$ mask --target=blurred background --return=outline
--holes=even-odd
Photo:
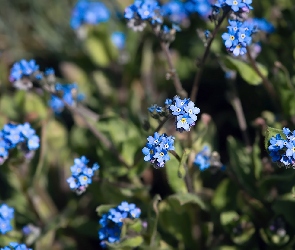
[[[84,250],[99,249],[98,230],[98,218],[94,208],[101,204],[117,204],[124,200],[132,201],[142,209],[142,218],[147,217],[147,205],[155,194],[160,194],[162,199],[180,190],[184,185],[177,180],[177,168],[156,170],[142,160],[138,163],[137,159],[142,156],[141,149],[154,129],[146,130],[143,125],[148,121],[153,129],[158,123],[149,117],[147,108],[155,103],[161,106],[167,98],[176,95],[172,81],[166,79],[167,65],[159,43],[148,27],[142,32],[135,32],[127,27],[123,14],[125,8],[133,2],[129,0],[101,0],[110,11],[110,19],[95,26],[87,25],[80,30],[71,28],[71,16],[76,0],[53,0],[49,1],[31,0],[2,0],[0,11],[0,127],[9,121],[20,123],[27,121],[33,125],[41,139],[41,146],[34,158],[27,166],[22,166],[28,176],[17,176],[8,165],[19,166],[19,162],[9,162],[0,167],[0,199],[14,207],[16,212],[15,221],[16,232],[8,236],[0,236],[1,246],[13,239],[25,240],[19,230],[30,222],[43,229],[41,236],[32,241],[36,249],[79,249]],[[258,176],[268,175],[275,176],[260,184],[261,180],[245,179],[246,191],[229,180],[226,172],[200,172],[196,178],[196,185],[204,194],[210,210],[197,212],[202,234],[201,243],[196,244],[193,236],[182,235],[181,228],[193,228],[187,210],[180,211],[179,222],[169,209],[163,217],[159,230],[163,243],[160,249],[212,249],[224,245],[233,247],[224,249],[293,249],[295,227],[294,200],[277,203],[259,223],[259,217],[267,204],[273,205],[277,198],[291,191],[294,174],[271,165],[263,142],[263,129],[267,125],[278,127],[285,125],[294,126],[294,97],[285,85],[288,78],[294,85],[295,31],[294,0],[254,0],[250,16],[267,19],[274,27],[274,33],[259,36],[260,52],[255,59],[267,68],[269,78],[277,91],[278,99],[273,101],[262,84],[251,84],[238,74],[234,84],[241,101],[248,127],[251,143],[256,145],[256,164],[262,164]],[[222,163],[241,166],[239,160],[234,161],[231,149],[235,149],[239,157],[247,155],[243,147],[237,146],[243,138],[230,97],[231,86],[226,77],[222,59],[227,53],[221,37],[228,24],[224,23],[212,46],[212,51],[202,76],[196,102],[202,114],[209,114],[196,125],[195,133],[201,132],[203,124],[210,126],[207,133],[196,145],[192,157],[201,150],[205,142],[220,154]],[[51,66],[55,71],[58,81],[62,83],[77,83],[80,91],[85,97],[83,104],[92,111],[100,115],[96,125],[118,148],[127,162],[135,167],[130,170],[121,166],[101,142],[94,138],[81,119],[66,111],[56,116],[48,105],[48,98],[34,93],[15,90],[8,79],[11,66],[22,58],[35,59],[41,70]],[[197,68],[197,60],[205,52],[201,34],[206,30],[212,30],[214,26],[204,14],[195,12],[183,19],[180,24],[182,31],[178,32],[170,47],[174,64],[185,89],[189,94]],[[66,182],[74,157],[87,156],[91,162],[98,162],[101,167],[98,180],[92,184],[84,195],[78,197],[70,191]],[[242,221],[246,218],[246,229],[239,225],[229,229],[219,221],[219,214],[225,211],[238,211]],[[279,217],[288,239],[276,241],[270,235],[263,236],[262,230]],[[243,211],[244,201],[236,201],[239,191],[246,194],[248,186],[251,191],[260,193],[247,209]],[[42,165],[42,174],[39,178],[37,187],[31,188],[30,183],[38,165]],[[111,37],[116,31],[126,34],[123,46],[117,44]],[[173,131],[173,121],[164,127],[167,133]],[[275,66],[274,62],[282,62],[284,70]],[[186,137],[181,133],[177,138],[182,143]],[[228,146],[228,137],[236,139]],[[244,161],[252,165],[252,156]],[[248,235],[239,238],[235,235],[243,236],[244,228]],[[171,23],[167,17],[167,24]],[[159,1],[163,4],[168,1]]]

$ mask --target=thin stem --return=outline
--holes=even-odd
[[[176,91],[176,92],[180,97],[184,98],[188,96],[186,91],[183,88],[180,80],[175,68],[173,64],[171,55],[169,49],[169,45],[161,41],[160,44],[163,51],[167,60],[169,68],[169,73],[171,74]]]
[[[236,114],[239,126],[242,133],[243,139],[246,145],[248,151],[251,152],[252,149],[250,139],[248,132],[246,120],[241,101],[237,92],[234,82],[230,81],[231,87],[231,93],[230,91],[231,96],[230,100]]]
[[[198,93],[199,83],[204,69],[204,65],[208,57],[212,43],[216,35],[220,28],[222,23],[225,19],[228,13],[228,11],[224,11],[222,17],[220,18],[211,35],[211,37],[208,42],[206,48],[202,57],[199,63],[198,64],[199,69],[195,76],[195,77],[191,93],[190,98],[192,101],[196,101],[197,91]]]
[[[256,62],[253,57],[252,57],[248,46],[247,51],[247,55],[248,59],[254,70],[262,80],[262,82],[265,88],[275,103],[277,99],[277,97],[275,91],[272,84],[271,83],[262,73],[258,67]]]

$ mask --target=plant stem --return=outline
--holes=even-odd
[[[195,76],[191,93],[190,98],[191,100],[195,102],[199,86],[199,83],[204,69],[204,65],[208,57],[212,43],[216,35],[220,28],[222,23],[226,17],[228,13],[228,11],[224,11],[222,17],[220,18],[211,35],[211,37],[208,42],[206,48],[202,57],[199,63],[198,64],[199,69]]]
[[[173,64],[171,55],[169,49],[169,45],[164,42],[161,41],[160,44],[163,51],[167,60],[169,68],[169,73],[171,74],[176,91],[177,94],[182,98],[184,98],[188,96],[186,91],[183,88],[180,80],[175,68]]]
[[[253,57],[252,57],[248,46],[247,51],[247,55],[248,59],[254,70],[262,80],[262,82],[265,88],[275,103],[276,103],[277,98],[276,93],[273,87],[273,86],[269,80],[263,75],[258,67],[256,62]]]
[[[248,151],[251,152],[252,150],[249,134],[248,133],[246,120],[241,101],[237,92],[234,82],[230,81],[231,89],[230,95],[231,93],[230,101],[235,111],[239,126],[242,133],[243,139],[246,145]]]
[[[185,176],[184,178],[187,190],[190,193],[194,193],[194,189],[190,174],[189,173],[188,165],[185,163],[183,163],[184,167],[186,174],[185,172]],[[180,164],[181,162],[181,157],[173,150],[168,151],[179,161]]]

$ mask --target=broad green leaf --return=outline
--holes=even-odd
[[[262,81],[261,77],[258,75],[252,67],[252,66],[245,62],[238,59],[236,59],[230,56],[226,56],[225,58],[224,56],[224,62],[227,68],[238,71],[242,78],[248,83],[252,85],[259,85]],[[268,71],[266,67],[258,63],[257,62],[257,66],[264,77],[267,77],[268,75]]]
[[[239,214],[238,216],[237,212],[233,211],[229,211],[221,213],[220,218],[221,224],[224,226],[228,225],[235,221],[239,219]]]
[[[110,59],[105,47],[104,43],[97,37],[92,35],[87,38],[85,42],[85,47],[88,54],[92,61],[99,66],[105,67],[106,66],[110,63]]]
[[[172,195],[168,196],[168,198],[166,199],[173,200],[177,200],[181,206],[185,205],[186,204],[196,204],[200,206],[200,208],[205,209],[206,209],[206,206],[204,202],[200,197],[195,194],[189,193],[179,193]]]
[[[137,237],[128,238],[124,240],[120,243],[120,246],[126,248],[127,250],[127,247],[131,249],[133,249],[141,245],[142,245],[143,241],[143,237],[141,236],[135,236]]]
[[[238,189],[236,185],[228,179],[224,179],[218,186],[216,190],[215,191],[212,201],[212,205],[218,210],[225,210],[226,208],[231,209],[235,209],[237,205],[236,202],[236,197],[238,193]]]
[[[39,119],[45,119],[47,116],[47,109],[44,103],[41,98],[41,97],[34,93],[28,92],[25,99],[24,110],[26,114]]]

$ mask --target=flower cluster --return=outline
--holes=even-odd
[[[12,241],[9,245],[2,248],[0,248],[0,250],[32,250],[32,249],[27,247],[25,244],[21,244],[13,242]]]
[[[195,123],[197,120],[197,114],[201,113],[200,112],[200,109],[196,107],[195,106],[194,102],[190,101],[190,99],[188,98],[181,99],[179,96],[176,96],[172,99],[167,99],[165,103],[170,112],[176,119],[176,130],[180,132],[186,131],[190,131],[191,127],[195,125]]]
[[[14,148],[18,146],[26,155],[29,158],[32,152],[33,151],[38,149],[39,147],[39,141],[40,141],[39,137],[35,134],[35,130],[31,128],[30,124],[29,123],[19,124],[7,123],[0,132],[0,164],[1,164],[7,159],[9,154],[9,150]]]
[[[121,231],[123,225],[124,219],[136,219],[140,217],[141,211],[139,208],[137,208],[135,204],[126,202],[122,202],[119,206],[110,209],[107,213],[103,214],[101,219],[99,221],[99,225],[100,223],[101,227],[98,233],[101,243],[100,243],[102,247],[106,247],[106,242],[113,243],[119,242],[120,241],[120,237]]]
[[[69,105],[69,106],[73,106],[76,102],[76,101],[80,101],[84,99],[84,95],[78,93],[77,94],[78,90],[77,84],[73,83],[74,84],[63,84],[57,83],[55,86],[55,90],[59,95],[60,93],[61,98],[56,95],[51,95],[51,98],[49,102],[49,105],[56,114],[60,114],[64,109],[65,105],[65,103]]]
[[[253,9],[251,5],[252,4],[252,0],[217,0],[217,2],[214,6],[221,8],[229,8],[229,6],[231,10],[235,12],[249,12],[250,9]]]
[[[198,13],[201,17],[206,18],[209,16],[212,10],[212,8],[211,1],[207,0],[189,0],[183,5],[185,5],[185,9],[186,9],[188,13]]]
[[[242,55],[246,54],[247,50],[246,47],[251,44],[252,39],[251,35],[255,32],[254,27],[254,26],[247,22],[243,22],[230,20],[229,21],[230,26],[226,27],[228,28],[228,33],[223,33],[222,38],[226,47],[228,51],[232,52],[235,56]]]
[[[286,139],[284,138],[279,134],[270,138],[269,143],[270,141],[270,145],[268,148],[271,157],[273,162],[279,162],[286,167],[295,167],[295,129],[292,133],[289,128],[283,128],[283,134],[285,135]]]
[[[70,23],[72,28],[76,30],[82,26],[84,24],[88,24],[93,25],[108,21],[110,17],[110,13],[107,7],[101,2],[92,2],[85,0],[79,0],[73,9]]]
[[[0,207],[0,232],[1,234],[5,234],[10,231],[12,230],[11,220],[14,218],[14,209],[10,207],[5,204],[2,204]]]
[[[194,164],[199,167],[200,171],[206,170],[206,169],[210,167],[211,161],[210,162],[211,151],[209,147],[208,146],[204,146],[204,148],[196,155],[194,160]]]
[[[156,132],[155,131],[154,136],[148,136],[146,145],[142,150],[143,154],[145,155],[144,160],[149,162],[152,163],[155,168],[157,168],[164,167],[165,164],[169,159],[170,161],[170,157],[168,153],[169,150],[174,150],[174,137],[170,136],[168,136],[165,134],[160,135],[160,134]]]
[[[32,81],[40,78],[39,69],[39,67],[33,59],[29,61],[23,59],[18,62],[14,63],[11,69],[9,79],[13,84],[15,88],[26,90],[30,89],[33,85]]]
[[[162,23],[162,19],[160,13],[160,7],[158,1],[154,0],[135,0],[133,4],[129,6],[125,9],[124,17],[128,20],[128,27],[134,30],[135,31],[143,31],[146,25],[146,21],[150,22],[152,25],[156,24],[160,24]]]
[[[188,14],[185,8],[184,3],[178,0],[171,0],[161,6],[161,13],[163,16],[164,17],[168,17],[171,22],[174,23],[180,23],[184,20],[188,18]]]
[[[87,166],[87,165],[89,161],[85,156],[80,157],[82,158],[77,158],[74,160],[74,164],[75,165],[71,166],[71,170],[72,176],[67,179],[67,181],[69,184],[70,188],[78,194],[83,194],[81,193],[85,192],[88,185],[92,183],[92,179],[90,179],[94,176],[94,172],[99,169],[99,166],[96,162],[91,168]]]
[[[253,25],[255,30],[259,30],[269,34],[274,32],[275,29],[273,25],[265,19],[263,18],[254,18],[252,19],[248,19],[246,22]]]

